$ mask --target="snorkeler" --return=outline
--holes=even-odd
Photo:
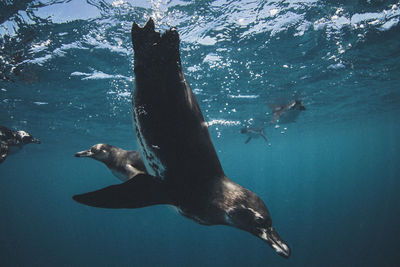
[[[305,106],[303,105],[301,100],[291,100],[286,104],[274,106],[272,106],[273,112],[273,117],[270,122],[270,124],[272,124],[280,119],[281,117],[282,116],[289,111],[297,111],[294,117],[297,117],[299,112],[302,111],[306,110]],[[291,122],[295,120],[293,119],[292,119]]]
[[[265,135],[264,134],[264,130],[263,128],[253,127],[246,127],[241,129],[241,133],[244,134],[248,135],[248,139],[245,141],[245,145],[246,144],[250,142],[252,138],[257,138],[262,137],[267,143],[268,141]]]

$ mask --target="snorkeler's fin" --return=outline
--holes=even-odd
[[[2,163],[6,158],[8,154],[9,149],[8,145],[2,142],[1,141],[0,148],[0,163]]]
[[[146,174],[138,174],[133,178],[121,184],[111,186],[95,191],[73,196],[74,200],[82,204],[95,207],[116,209],[123,208],[138,208],[160,204],[172,204],[168,192],[164,183],[159,179],[153,176]]]
[[[268,140],[265,135],[261,133],[262,134],[260,134],[263,139],[268,143]]]
[[[252,138],[253,137],[248,137],[248,138],[245,142],[245,144],[249,143]]]

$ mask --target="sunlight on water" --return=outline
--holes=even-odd
[[[0,255],[4,266],[288,266],[397,266],[399,208],[398,204],[400,77],[400,1],[307,1],[299,0],[269,1],[247,0],[240,1],[220,0],[202,1],[180,0],[70,0],[7,0],[0,3],[0,125],[31,132],[42,140],[42,145],[26,145],[0,165],[0,195],[2,219],[0,223]],[[278,228],[293,248],[293,257],[285,262],[279,259],[260,242],[236,230],[224,227],[202,227],[160,207],[137,210],[107,211],[82,207],[71,200],[72,195],[117,183],[105,167],[94,161],[73,158],[74,154],[97,143],[107,143],[134,150],[138,148],[132,124],[132,93],[135,81],[131,32],[133,21],[143,26],[151,16],[161,33],[175,26],[180,36],[180,48],[183,70],[202,111],[226,175],[255,191],[265,200]]]

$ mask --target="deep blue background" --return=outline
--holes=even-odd
[[[29,144],[0,165],[0,265],[6,266],[399,266],[400,178],[400,124],[399,5],[395,1],[349,4],[325,2],[211,1],[198,2],[188,1],[154,1],[139,3],[132,1],[74,1],[32,1],[1,2],[0,57],[0,124],[17,129],[25,129],[41,140],[41,145]],[[267,244],[245,232],[224,226],[202,226],[178,215],[172,207],[159,206],[133,210],[110,210],[87,207],[72,201],[72,195],[94,190],[119,182],[103,164],[90,159],[73,158],[74,153],[98,143],[107,143],[127,149],[137,149],[131,118],[130,95],[134,82],[129,28],[134,20],[142,24],[151,16],[155,17],[157,27],[165,29],[170,25],[177,26],[182,39],[181,50],[184,70],[207,120],[213,141],[227,176],[258,194],[267,204],[277,231],[292,248],[292,257],[287,260],[279,257]],[[302,99],[307,108],[294,123],[270,125],[271,105],[294,98]],[[270,143],[257,138],[245,145],[246,136],[240,134],[240,128],[250,126],[263,126]]]
[[[91,160],[72,158],[73,153],[87,146],[91,140],[79,140],[71,134],[66,142],[43,143],[40,147],[32,145],[25,147],[21,153],[13,155],[2,164],[1,195],[1,253],[3,266],[24,265],[65,265],[74,266],[93,265],[100,266],[121,265],[181,266],[185,265],[266,266],[396,266],[399,231],[398,225],[400,213],[398,187],[399,158],[398,121],[380,117],[362,121],[320,126],[310,129],[296,128],[285,136],[276,136],[276,141],[271,147],[265,148],[261,140],[252,141],[248,146],[244,145],[241,136],[230,134],[215,142],[222,162],[228,176],[259,194],[267,203],[276,227],[293,249],[292,257],[288,260],[278,257],[270,247],[247,233],[231,228],[219,226],[209,227],[199,225],[178,215],[172,208],[166,206],[152,207],[135,210],[104,210],[82,206],[70,200],[73,194],[100,188],[118,182],[102,164]]]

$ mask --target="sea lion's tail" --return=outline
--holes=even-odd
[[[156,32],[155,29],[154,21],[150,18],[143,28],[137,24],[133,23],[131,34],[132,34],[132,41],[134,52],[135,62],[135,66],[147,64],[156,65],[155,63],[163,64],[169,62],[180,62],[179,45],[179,35],[175,28],[172,28],[161,35],[160,32]]]

